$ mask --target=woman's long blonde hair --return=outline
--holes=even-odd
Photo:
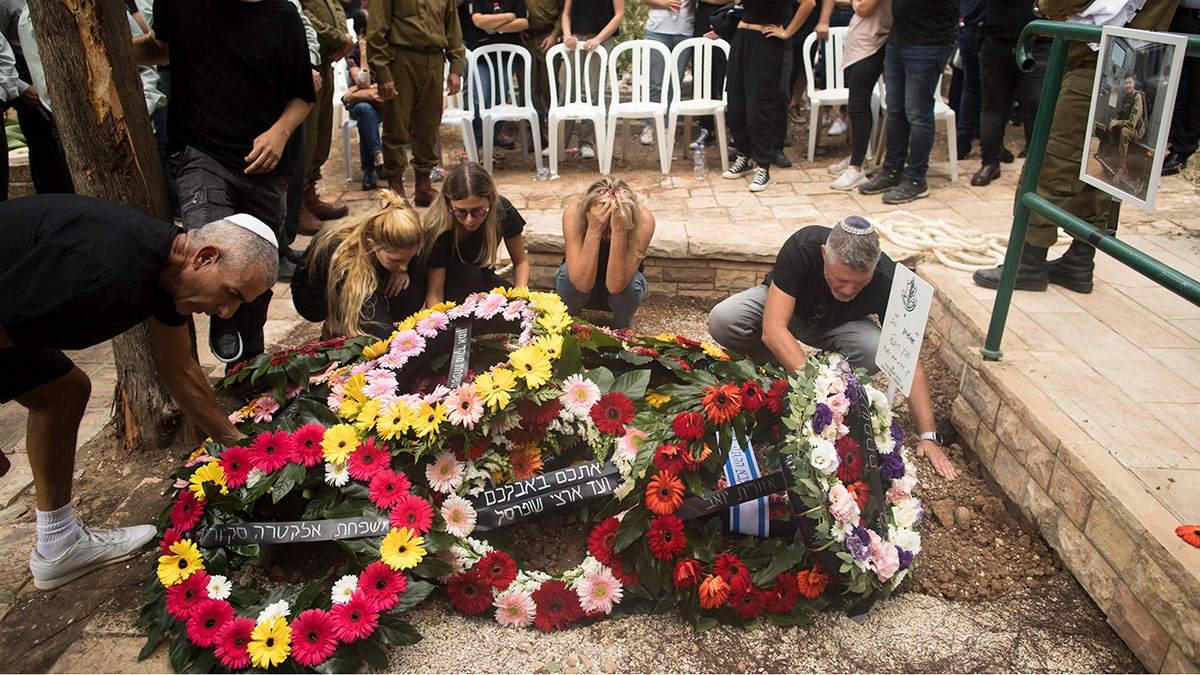
[[[638,248],[640,240],[637,235],[641,212],[641,206],[637,196],[623,180],[609,177],[604,177],[592,184],[584,194],[576,208],[575,216],[580,233],[587,231],[587,214],[593,206],[604,201],[610,201],[613,207],[610,223],[611,228],[621,227],[629,232],[626,242],[628,252],[639,252]]]
[[[399,196],[389,190],[380,190],[380,207],[360,219],[334,227],[326,227],[317,235],[308,254],[308,262],[318,260],[329,247],[336,246],[330,262],[327,278],[328,325],[338,335],[362,335],[362,310],[367,301],[378,288],[375,252],[409,249],[423,245],[423,233],[417,213]]]
[[[490,268],[496,265],[501,235],[501,223],[500,202],[494,181],[491,176],[481,164],[474,162],[465,162],[453,168],[444,178],[441,190],[425,215],[425,226],[431,244],[445,233],[454,231],[460,224],[451,211],[451,202],[474,197],[481,197],[487,200],[489,211],[477,233],[483,237],[483,244],[476,260],[470,261],[483,268]],[[454,251],[458,253],[458,239],[454,237]]]

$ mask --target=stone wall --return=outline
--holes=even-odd
[[[691,259],[651,256],[644,259],[644,272],[653,294],[663,296],[683,296],[718,301],[761,282],[765,274],[772,267],[773,262],[749,262],[715,259]],[[548,290],[553,288],[553,276],[563,259],[562,250],[540,251],[528,250],[531,268],[531,287]]]

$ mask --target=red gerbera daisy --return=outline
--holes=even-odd
[[[620,522],[616,517],[611,517],[604,520],[592,530],[588,542],[588,552],[604,565],[609,565],[614,557],[615,538]]]
[[[761,385],[756,380],[751,380],[744,383],[741,389],[742,407],[749,412],[754,412],[763,407],[766,403],[766,395]]]
[[[674,585],[679,588],[689,588],[697,585],[700,581],[700,576],[702,572],[700,564],[697,560],[690,558],[685,559],[677,563],[674,569],[673,576]]]
[[[1186,542],[1196,548],[1200,548],[1200,525],[1181,525],[1176,528],[1176,534]]]
[[[626,588],[640,585],[640,578],[635,570],[625,571],[622,567],[621,560],[619,556],[614,555],[612,560],[608,566],[612,570],[613,574]]]
[[[799,597],[799,592],[794,575],[784,572],[778,574],[775,588],[766,594],[767,602],[767,611],[777,614],[786,614],[792,612]]]
[[[656,450],[653,460],[659,472],[666,472],[677,475],[690,465],[691,455],[683,444],[673,443],[659,446]]]
[[[221,630],[235,617],[235,612],[229,601],[204,598],[196,607],[191,616],[187,621],[187,633],[190,640],[201,647],[212,647],[217,645]]]
[[[200,602],[208,598],[207,587],[209,580],[209,576],[204,570],[199,570],[178,584],[167,588],[166,606],[170,615],[183,620],[189,619],[195,611]]]
[[[675,337],[675,341],[682,346],[693,348],[702,346],[702,343],[698,341],[677,334]]]
[[[768,409],[775,415],[781,415],[789,388],[789,386],[786,380],[777,380],[772,383],[767,396],[767,401]]]
[[[200,499],[190,490],[181,490],[171,512],[171,518],[174,529],[180,532],[186,532],[192,529],[200,519],[203,513],[206,500]]]
[[[215,651],[215,655],[226,668],[238,670],[248,668],[251,664],[251,659],[247,647],[250,641],[251,634],[256,624],[254,619],[247,617],[236,617],[227,623],[220,633]]]
[[[330,611],[330,615],[337,638],[345,642],[352,642],[366,637],[372,634],[377,627],[379,615],[370,601],[360,592],[355,592],[347,603],[334,604]]]
[[[862,481],[856,481],[845,486],[852,496],[853,496],[860,511],[865,510],[871,499],[870,492],[870,486],[866,483]]]
[[[183,538],[178,530],[173,528],[167,530],[164,534],[162,539],[160,542],[160,555],[172,555],[170,549],[171,545],[178,542]]]
[[[767,600],[764,592],[752,586],[730,595],[729,601],[737,614],[744,620],[751,620],[761,615],[765,608]]]
[[[237,488],[245,485],[249,473],[254,466],[250,449],[243,446],[232,446],[222,452],[218,459],[218,463],[224,469],[226,476],[226,484],[231,488]]]
[[[718,387],[704,387],[703,391],[702,404],[706,415],[709,421],[715,424],[722,424],[733,420],[741,410],[741,395],[740,388],[733,384],[725,384]]]
[[[398,528],[407,527],[419,534],[425,534],[433,524],[433,512],[429,502],[423,498],[410,494],[406,494],[398,499],[396,504],[391,510],[389,519],[393,527]]]
[[[376,474],[370,481],[370,498],[375,505],[383,509],[392,509],[408,494],[412,485],[404,474],[397,474],[388,468]]]
[[[557,580],[551,580],[542,584],[532,595],[537,608],[534,620],[534,625],[545,632],[550,632],[563,629],[577,621],[584,615],[576,593],[568,588],[564,582]]]
[[[377,561],[367,566],[359,577],[357,589],[374,607],[378,611],[383,612],[391,609],[399,603],[399,596],[407,591],[407,577],[401,572],[396,571],[382,561]]]
[[[492,551],[479,560],[475,567],[481,574],[485,582],[502,591],[506,589],[516,578],[518,569],[515,561],[506,553],[499,551]]]
[[[258,435],[250,445],[251,460],[256,467],[267,473],[275,472],[285,466],[294,454],[294,446],[290,435],[286,432],[277,430],[272,432],[264,432]]]
[[[376,445],[373,437],[368,437],[357,449],[350,454],[347,463],[347,469],[353,479],[368,482],[377,474],[390,466],[390,454],[387,450]]]
[[[697,441],[702,439],[705,431],[705,418],[699,412],[691,411],[688,411],[677,414],[673,420],[672,427],[675,435],[680,439],[686,441]]]
[[[848,435],[836,440],[835,447],[839,460],[837,475],[842,482],[847,484],[856,481],[863,475],[863,460],[858,443]]]
[[[338,646],[338,641],[334,631],[334,623],[328,612],[318,609],[311,609],[301,612],[291,624],[291,655],[299,665],[310,667],[315,667],[325,662],[331,656]]]
[[[632,402],[623,392],[614,391],[603,395],[592,407],[590,414],[600,432],[619,437],[625,433],[625,425],[634,418],[634,407]]]
[[[447,584],[446,589],[450,604],[459,611],[468,615],[475,615],[487,611],[492,605],[494,599],[492,586],[487,582],[481,570],[473,569],[466,572],[453,576]]]
[[[673,514],[668,514],[653,518],[646,536],[652,553],[658,559],[665,562],[669,562],[686,549],[687,542],[683,532],[683,521]]]
[[[819,565],[815,565],[811,570],[802,570],[796,574],[796,581],[799,593],[805,597],[811,599],[820,595],[832,580]]]
[[[300,427],[292,434],[293,446],[293,461],[311,467],[323,462],[324,457],[321,445],[326,429],[322,424],[311,423]]]
[[[727,582],[735,594],[742,592],[751,586],[752,582],[749,571],[736,555],[732,553],[726,552],[718,555],[714,565],[714,570],[716,574]]]

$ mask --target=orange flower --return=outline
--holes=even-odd
[[[1176,534],[1193,547],[1200,548],[1200,525],[1184,525],[1176,527]]]
[[[535,444],[529,444],[513,449],[510,453],[508,459],[513,472],[513,480],[522,480],[531,478],[541,472],[543,468],[543,462],[541,456],[541,452]]]
[[[741,391],[738,386],[731,384],[726,384],[719,387],[705,387],[702,404],[709,421],[715,424],[721,424],[731,421],[741,410]]]
[[[860,511],[865,510],[871,499],[870,486],[861,481],[855,481],[846,486],[849,493],[853,496]]]
[[[698,591],[701,607],[707,609],[715,609],[724,603],[727,599],[730,592],[730,586],[720,576],[709,574],[700,584]]]
[[[796,580],[799,591],[806,598],[815,598],[821,594],[832,580],[826,572],[818,565],[814,565],[812,569],[798,572],[796,576]]]
[[[702,449],[698,452],[688,449],[686,458],[688,463],[687,468],[693,471],[698,471],[704,461],[708,459],[711,454],[711,449],[707,444],[703,444]]]
[[[646,490],[646,506],[658,516],[672,514],[681,506],[684,486],[678,478],[670,473],[659,473],[649,481]]]

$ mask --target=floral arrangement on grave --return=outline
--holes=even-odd
[[[384,645],[403,646],[421,638],[402,613],[439,589],[461,613],[490,616],[505,626],[553,631],[618,613],[677,610],[699,631],[721,622],[751,628],[765,620],[780,625],[804,623],[818,610],[849,607],[892,591],[915,564],[921,510],[902,434],[883,396],[836,354],[811,359],[793,378],[680,336],[640,337],[575,321],[555,294],[500,289],[422,311],[403,322],[388,340],[335,340],[256,358],[226,378],[224,385],[270,388],[231,416],[249,436],[242,446],[203,445],[178,470],[170,504],[162,515],[161,557],[147,584],[140,623],[149,631],[144,657],[166,638],[175,670],[313,669],[338,671],[388,667]],[[559,575],[524,568],[494,537],[506,524],[551,508],[569,508],[594,524],[582,562]],[[263,573],[263,554],[292,542],[332,539],[351,554],[341,566],[296,587]],[[759,537],[728,533],[726,524],[759,529]]]

